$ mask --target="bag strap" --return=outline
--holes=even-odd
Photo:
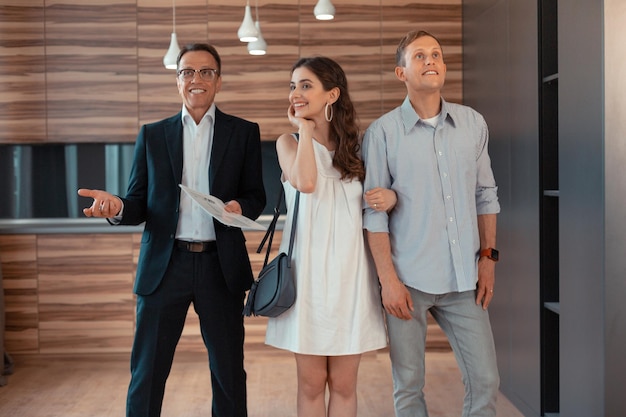
[[[260,253],[262,249],[269,237],[268,245],[263,265],[263,269],[267,265],[269,258],[277,221],[280,215],[280,208],[284,192],[284,188],[281,183],[278,199],[275,206],[273,218],[267,230],[265,235],[255,253]],[[295,231],[300,195],[300,191],[296,190],[296,198],[293,213],[288,254],[288,266],[291,267],[291,257],[294,241]],[[294,138],[299,141],[299,133],[293,133]]]
[[[267,266],[269,256],[271,249],[274,234],[277,222],[280,215],[280,208],[284,191],[281,183],[280,190],[276,204],[274,210],[274,214],[271,222],[267,230],[256,251],[256,253],[260,253],[262,249],[269,237],[269,241],[267,250],[264,261],[263,267]]]
[[[298,214],[299,201],[300,197],[300,191],[297,190],[296,193],[294,208],[293,213],[292,224],[290,234],[290,240],[288,252],[288,266],[291,267],[291,258],[294,241],[295,234]]]
[[[271,222],[256,252],[260,253],[267,240],[268,244],[264,260],[263,267],[267,265],[269,258],[277,221],[280,215],[280,208],[284,191],[281,183],[280,192],[274,210],[274,214]],[[292,224],[288,254],[288,265],[291,266],[291,257],[294,241],[295,231],[300,195],[300,191],[296,191],[296,198],[293,212]]]

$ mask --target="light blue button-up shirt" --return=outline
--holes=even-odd
[[[373,122],[365,133],[363,144],[363,156],[366,168],[365,191],[377,187],[390,188],[396,192],[398,200],[394,209],[389,213],[376,211],[365,205],[364,228],[371,232],[386,232],[390,234],[392,259],[399,277],[405,285],[427,293],[438,294],[475,289],[477,280],[477,262],[480,245],[477,220],[477,215],[498,213],[500,209],[495,182],[488,153],[488,130],[484,117],[469,107],[443,101],[441,113],[435,127],[420,119],[407,97],[403,104]]]

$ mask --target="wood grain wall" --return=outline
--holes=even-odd
[[[132,292],[141,238],[141,233],[115,233],[111,234],[53,234],[31,235],[0,235],[0,261],[2,265],[6,323],[5,338],[6,350],[12,353],[37,354],[130,352],[135,327],[135,297]],[[197,316],[191,307],[179,345],[181,350],[204,351]],[[264,255],[255,251],[265,232],[246,232],[248,250],[255,277],[262,266]],[[246,318],[247,343],[254,344],[264,342],[266,318]],[[280,242],[281,232],[277,230],[276,242]],[[274,243],[273,254],[277,251],[279,245]]]
[[[163,68],[162,58],[168,48],[172,24],[172,0],[0,0],[0,144],[108,142],[133,142],[140,124],[161,119],[178,111],[181,107],[173,71]],[[273,140],[280,134],[291,129],[285,117],[291,65],[301,56],[319,54],[335,58],[345,69],[363,129],[380,115],[398,105],[405,96],[404,85],[393,76],[395,48],[399,39],[409,30],[426,28],[441,39],[448,67],[448,77],[444,94],[449,101],[462,102],[461,22],[461,0],[333,0],[337,17],[331,21],[317,21],[312,14],[316,0],[258,0],[262,33],[268,44],[268,55],[252,57],[235,35],[243,17],[245,0],[176,0],[176,30],[180,44],[208,41],[217,47],[223,59],[223,87],[216,99],[220,109],[260,123],[263,140]]]

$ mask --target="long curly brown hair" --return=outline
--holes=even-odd
[[[330,138],[336,142],[337,146],[332,163],[342,174],[342,179],[351,179],[356,178],[363,182],[365,171],[363,163],[359,156],[361,136],[357,121],[357,115],[349,94],[346,75],[340,65],[332,59],[320,56],[300,58],[293,66],[291,72],[301,67],[305,67],[314,73],[320,80],[326,92],[336,87],[340,90],[339,98],[333,105],[333,117],[330,123]]]

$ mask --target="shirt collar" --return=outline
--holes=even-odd
[[[401,115],[404,127],[405,133],[406,134],[410,133],[409,132],[421,119],[412,106],[408,95],[404,101],[401,106]],[[441,101],[441,113],[440,121],[449,119],[452,124],[455,124],[452,116],[449,112],[449,106],[442,96]]]
[[[194,122],[193,118],[190,114],[187,108],[183,104],[182,108],[181,117],[183,125],[186,127],[187,123]],[[203,119],[209,117],[209,120],[213,126],[214,124],[215,118],[216,106],[214,102],[212,104],[205,114],[204,113]]]

